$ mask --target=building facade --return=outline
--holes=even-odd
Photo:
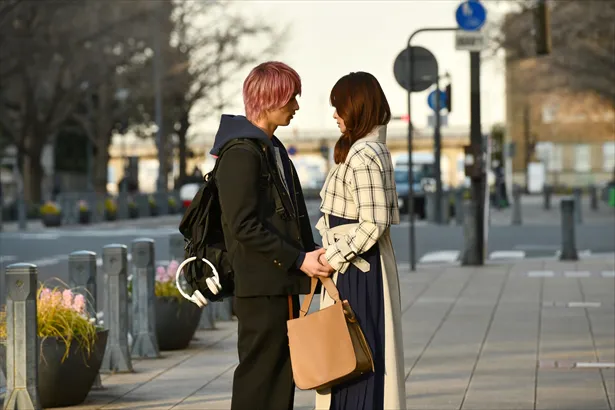
[[[602,184],[615,178],[615,112],[613,103],[601,98],[594,92],[573,92],[561,86],[553,87],[538,87],[549,81],[549,70],[545,69],[547,61],[533,58],[515,60],[509,59],[506,63],[507,107],[507,139],[514,147],[512,158],[513,181],[523,186],[527,183],[526,176],[528,162],[542,162],[545,170],[545,183],[557,186],[572,187],[593,184]]]

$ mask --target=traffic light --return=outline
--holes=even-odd
[[[446,104],[446,108],[449,114],[452,110],[452,84],[449,83],[446,87],[445,91],[446,99],[445,98]]]
[[[534,10],[534,32],[536,52],[538,56],[546,55],[550,54],[551,48],[551,38],[550,25],[549,10],[547,4],[547,0],[537,0]]]

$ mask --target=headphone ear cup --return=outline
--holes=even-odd
[[[193,297],[193,301],[200,307],[208,306],[207,305],[208,303],[206,299],[199,290],[198,290],[194,292]]]
[[[212,293],[212,294],[217,295],[222,289],[221,285],[217,279],[212,277],[213,278],[208,278],[206,279],[206,283],[209,289]]]

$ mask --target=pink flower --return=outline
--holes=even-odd
[[[179,264],[177,261],[173,260],[169,263],[168,269],[167,267],[167,272],[169,275],[170,276],[175,276],[176,273],[179,266]]]
[[[50,304],[55,307],[61,305],[63,297],[62,292],[58,291],[52,291],[50,299]]]
[[[158,266],[156,270],[156,281],[161,282],[165,282],[166,280],[166,272],[164,267],[162,266]]]
[[[67,289],[62,292],[62,302],[63,306],[68,308],[72,308],[73,302],[73,294],[71,290]]]
[[[39,298],[42,303],[48,303],[51,299],[52,292],[51,289],[47,288],[43,288],[40,293]]]
[[[74,299],[74,302],[72,308],[79,313],[84,313],[86,304],[85,297],[81,294],[77,294]]]

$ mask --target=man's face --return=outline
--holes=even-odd
[[[290,124],[290,122],[294,116],[295,112],[299,110],[299,105],[297,101],[296,96],[293,96],[290,100],[286,105],[278,109],[267,112],[268,122],[277,126],[286,126]]]

